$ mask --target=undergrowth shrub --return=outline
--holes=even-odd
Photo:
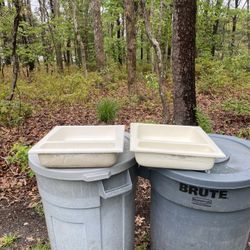
[[[236,135],[236,136],[250,140],[250,128],[244,128],[240,129]]]
[[[197,121],[199,126],[207,133],[211,133],[213,132],[212,123],[211,119],[206,115],[199,109],[197,109],[196,112],[196,119]]]
[[[198,81],[197,88],[199,92],[207,93],[213,91],[215,91],[220,88],[225,86],[226,84],[231,82],[230,78],[224,68],[222,61],[216,60],[211,60],[204,58],[200,58],[196,66],[196,73],[198,76]]]
[[[197,59],[196,68],[197,84],[197,88],[199,92],[207,93],[210,92],[215,92],[221,88],[228,86],[234,88],[245,87],[249,80],[249,73],[248,71],[250,67],[250,63],[248,55],[246,54],[241,54],[231,57],[226,57],[222,60],[217,59],[212,59],[209,57],[201,57]]]
[[[250,115],[250,105],[249,101],[244,100],[240,100],[232,99],[226,101],[221,104],[222,108],[224,111],[233,113],[237,115]]]
[[[158,89],[158,80],[156,75],[152,73],[147,74],[145,75],[146,85],[151,89]]]
[[[87,78],[80,72],[75,72],[68,75],[61,75],[55,74],[51,75],[37,74],[37,78],[35,80],[32,84],[22,83],[19,84],[19,88],[23,96],[28,99],[35,100],[39,99],[47,102],[51,104],[63,104],[82,103],[86,101],[88,96],[96,90],[95,87],[96,84],[102,81],[102,77],[97,73],[88,73]]]
[[[103,122],[107,123],[111,123],[116,119],[118,110],[119,110],[119,105],[117,101],[112,99],[107,98],[103,98],[97,105],[97,110],[98,118]]]
[[[30,146],[28,146],[20,142],[13,144],[8,156],[7,155],[6,160],[7,164],[15,164],[19,166],[21,171],[22,172],[26,172],[30,178],[34,176],[34,172],[29,168],[28,163],[28,152],[30,148]]]
[[[15,100],[10,101],[4,100],[0,100],[0,125],[5,126],[15,126],[19,125],[23,122],[29,117],[31,116],[32,112],[32,107],[28,104]]]

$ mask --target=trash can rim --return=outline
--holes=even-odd
[[[136,164],[135,158],[134,157],[134,153],[129,151],[129,141],[130,135],[126,131],[125,136],[125,142],[123,142],[128,144],[128,148],[124,147],[124,152],[119,155],[126,155],[126,157],[121,157],[120,161],[118,161],[114,166],[106,168],[75,168],[69,169],[47,168],[40,165],[37,154],[29,154],[29,165],[36,174],[49,178],[55,179],[66,180],[80,180],[88,182],[96,181],[109,178],[114,175],[118,174],[128,169]]]
[[[204,172],[194,171],[179,170],[163,169],[157,168],[159,169],[151,169],[151,171],[155,171],[159,174],[171,179],[182,182],[192,185],[200,186],[209,188],[232,189],[243,188],[250,187],[250,166],[248,169],[244,170],[234,173],[229,173],[225,174],[221,173],[211,173],[209,174]],[[232,136],[228,136],[215,134],[210,134],[211,138],[224,139],[233,142],[237,143],[241,146],[248,148],[250,154],[250,141],[238,138]]]

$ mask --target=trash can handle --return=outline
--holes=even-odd
[[[103,183],[103,181],[100,181],[99,184],[99,188],[100,196],[105,199],[111,198],[125,193],[131,190],[132,190],[132,183],[129,170],[127,170],[126,173],[126,183],[118,187],[113,188],[108,190],[105,190]]]

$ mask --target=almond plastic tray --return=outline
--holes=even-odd
[[[46,167],[57,168],[98,167],[96,168],[105,167],[109,167],[116,163],[117,159],[119,153],[123,152],[124,138],[124,125],[111,125],[109,126],[57,126],[54,128],[29,151],[29,154],[37,154],[41,165]]]
[[[156,124],[133,123],[130,125],[131,131],[130,150],[135,152],[135,157],[139,165],[150,167],[165,168],[177,169],[198,170],[208,170],[213,167],[215,159],[225,157],[224,154],[210,138],[200,127],[194,126],[163,125]]]

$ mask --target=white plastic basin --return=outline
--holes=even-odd
[[[109,126],[57,126],[54,128],[29,151],[29,154],[37,154],[40,161],[40,164],[46,167],[61,168],[93,167],[109,167],[115,164],[119,153],[123,152],[124,138],[124,125],[111,125]]]
[[[152,124],[132,123],[130,126],[131,139],[130,137],[130,150],[135,152],[135,157],[139,165],[150,167],[165,168],[177,169],[198,170],[208,170],[213,167],[215,159],[225,157],[224,153],[219,148],[201,128],[196,126],[161,125],[157,124]]]

